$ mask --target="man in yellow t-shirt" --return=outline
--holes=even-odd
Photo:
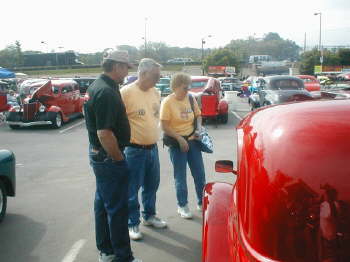
[[[156,216],[156,193],[158,189],[160,180],[160,169],[157,142],[160,135],[159,119],[160,99],[159,93],[154,87],[159,80],[160,76],[160,69],[161,65],[149,58],[145,58],[140,61],[138,69],[138,80],[126,86],[121,89],[121,94],[126,110],[130,125],[131,131],[130,145],[125,148],[126,160],[130,169],[129,188],[129,219],[128,223],[129,227],[129,235],[131,239],[138,240],[142,238],[142,234],[139,229],[140,219],[140,205],[138,199],[138,193],[141,186],[142,188],[142,201],[143,205],[142,220],[143,224],[147,226],[153,226],[157,228],[164,228],[167,226],[166,222]]]

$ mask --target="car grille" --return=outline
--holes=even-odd
[[[23,121],[30,121],[34,120],[35,115],[38,110],[39,110],[40,104],[37,102],[33,103],[31,103],[23,104]]]

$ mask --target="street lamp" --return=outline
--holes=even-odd
[[[147,16],[145,19],[144,37],[143,36],[144,41],[145,55],[145,57],[147,57],[147,43],[146,36],[147,22]]]
[[[322,69],[323,59],[323,54],[322,45],[321,38],[321,34],[322,30],[321,32],[322,18],[322,13],[320,12],[315,13],[313,14],[317,16],[318,14],[320,18],[319,21],[319,43],[320,59],[321,67]]]
[[[202,64],[202,75],[204,75],[204,45],[206,42],[205,43],[205,38],[204,36],[201,40],[202,58],[201,56]],[[212,37],[212,35],[208,35],[207,37],[210,38],[208,37]]]

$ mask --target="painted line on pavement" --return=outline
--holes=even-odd
[[[239,120],[242,120],[242,116],[241,118],[236,112],[232,111],[231,112],[232,114],[236,116]]]
[[[80,122],[76,123],[76,124],[69,127],[58,132],[62,134],[63,133],[67,131],[80,125],[83,123],[84,123],[85,120],[81,120]]]
[[[75,261],[75,260],[81,249],[85,244],[87,240],[85,239],[81,239],[74,244],[70,250],[66,255],[62,261],[63,262],[71,262]]]

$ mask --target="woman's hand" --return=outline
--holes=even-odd
[[[188,143],[186,139],[182,137],[179,137],[178,140],[177,140],[180,146],[181,153],[182,152],[187,152],[189,151],[189,147]]]

